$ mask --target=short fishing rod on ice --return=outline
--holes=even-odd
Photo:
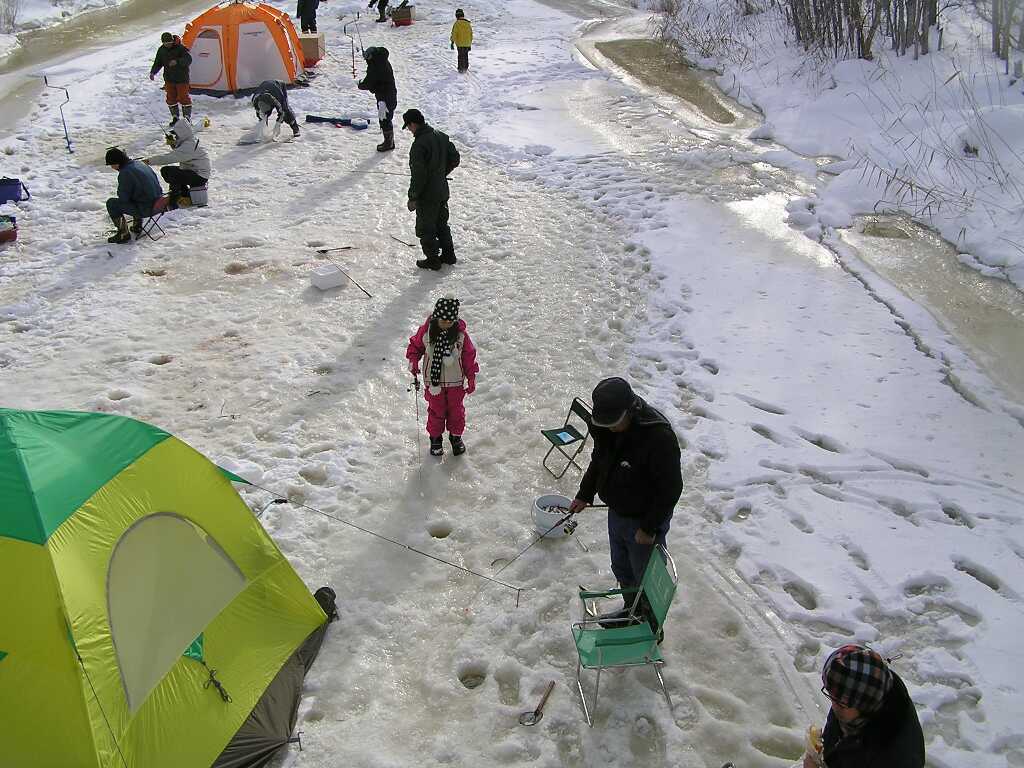
[[[270,494],[275,497],[274,503],[285,503],[317,513],[327,518],[343,524],[374,537],[453,568],[514,591],[516,595],[516,607],[518,607],[521,593],[524,588],[515,586],[431,554],[356,524],[350,521],[301,502],[292,500],[270,489],[251,482],[245,481],[250,486]]]
[[[584,510],[580,510],[576,512],[570,512],[544,532],[508,562],[495,572],[495,577],[517,560],[536,544],[557,528],[566,524],[570,519]],[[607,508],[607,504],[599,504],[597,505],[589,505],[585,508]]]

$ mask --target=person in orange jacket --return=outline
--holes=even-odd
[[[452,28],[450,39],[452,49],[458,49],[458,70],[461,74],[469,69],[469,52],[471,48],[473,35],[471,24],[465,17],[464,11],[460,8],[455,11],[456,20]]]

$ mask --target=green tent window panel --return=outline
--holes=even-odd
[[[172,513],[158,513],[139,520],[122,535],[111,557],[107,580],[108,611],[112,637],[130,710],[134,714],[150,693],[207,626],[245,587],[245,577],[216,541],[191,521]]]

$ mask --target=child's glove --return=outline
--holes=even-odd
[[[450,48],[453,50],[455,49],[454,42],[451,42],[451,44]]]
[[[476,388],[475,378],[467,379],[467,385],[465,388],[465,393],[468,395],[474,393]]]
[[[293,137],[298,137],[300,132],[299,127],[297,123],[293,123],[291,126],[293,133]]]
[[[416,200],[410,198],[407,202],[407,209],[411,212],[416,210]]]

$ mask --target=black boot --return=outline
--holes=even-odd
[[[442,263],[449,265],[453,265],[457,263],[457,259],[453,251],[448,254],[442,253],[440,258]]]
[[[623,609],[605,614],[599,615],[599,623],[602,628],[612,629],[636,625],[640,623],[639,619],[634,618],[627,621],[623,619],[630,618],[630,610],[624,607]]]
[[[168,109],[171,115],[171,120],[169,124],[172,128],[179,118],[179,107],[176,103],[175,105],[169,105]]]
[[[139,217],[133,217],[130,230],[130,234],[133,239],[139,239],[142,235],[142,219]]]
[[[443,456],[443,447],[442,436],[432,437],[431,435],[430,440],[430,456]]]
[[[461,435],[451,435],[450,433],[449,437],[452,449],[452,453],[457,456],[466,453],[466,446]]]
[[[192,105],[184,105],[182,108],[183,117],[190,122],[192,118]]]
[[[436,258],[424,258],[416,261],[416,266],[420,268],[433,270],[436,271],[442,269],[442,262]]]
[[[122,244],[130,242],[132,239],[131,235],[129,231],[126,219],[123,216],[116,222],[117,230],[114,235],[108,238],[107,242],[114,244]]]
[[[376,150],[379,152],[383,152],[390,151],[395,149],[395,145],[393,140],[394,134],[393,130],[389,131],[384,131],[383,133],[384,141],[377,145]]]

